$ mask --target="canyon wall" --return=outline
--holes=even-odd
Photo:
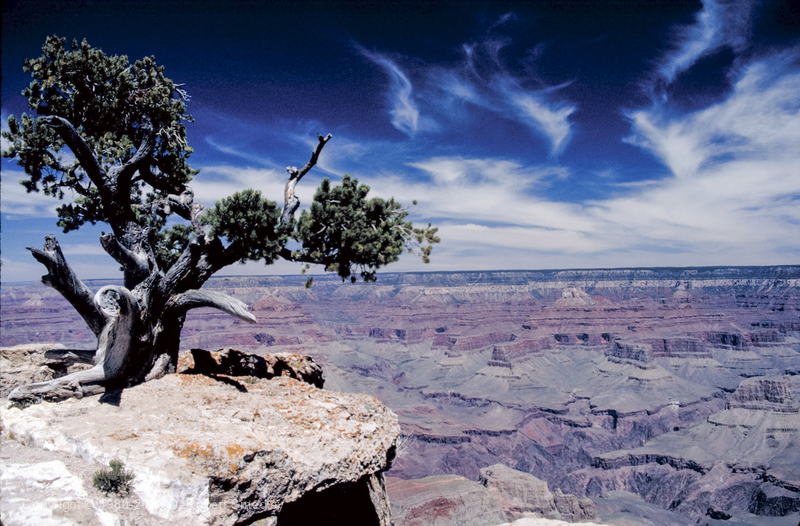
[[[797,515],[798,467],[791,444],[800,443],[795,422],[798,397],[790,380],[800,372],[800,267],[713,268],[382,274],[377,283],[344,284],[332,277],[316,277],[313,289],[305,289],[303,277],[222,277],[212,279],[205,287],[226,292],[248,303],[259,321],[254,327],[212,310],[191,311],[181,339],[184,349],[233,347],[254,353],[295,352],[312,356],[324,369],[326,389],[374,395],[398,415],[402,438],[389,477],[407,481],[447,475],[478,484],[482,470],[498,463],[546,481],[551,491],[593,498],[598,515],[642,522],[658,506],[662,524],[710,520],[709,510],[744,517],[750,522]],[[55,341],[71,348],[93,348],[91,334],[63,301],[42,285],[2,285],[2,345]],[[758,464],[743,462],[755,449],[737,449],[747,438],[765,445]]]

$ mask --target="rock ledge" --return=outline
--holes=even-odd
[[[8,406],[1,409],[3,439],[46,450],[76,455],[102,469],[112,458],[120,459],[136,476],[132,488],[156,524],[202,524],[225,525],[249,524],[260,519],[279,525],[301,523],[318,513],[312,499],[320,498],[342,503],[341,514],[354,514],[353,499],[367,504],[362,523],[386,525],[390,522],[382,472],[387,469],[399,431],[396,415],[371,396],[328,392],[286,376],[271,379],[175,374],[131,388],[103,395],[54,403],[44,402],[22,410]],[[26,524],[15,517],[13,502],[3,505],[3,525]],[[5,461],[4,471],[15,466],[14,458]],[[326,509],[327,516],[336,516],[337,510]]]

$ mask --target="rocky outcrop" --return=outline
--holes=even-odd
[[[0,356],[0,397],[4,398],[15,388],[28,383],[48,381],[78,371],[93,368],[94,351],[68,350],[59,344],[24,344],[13,347],[0,349]]]
[[[700,338],[688,337],[669,337],[665,338],[653,338],[645,339],[643,343],[650,344],[654,358],[692,358],[696,359],[708,358],[712,358],[712,353],[707,349],[704,341]]]
[[[243,352],[237,349],[228,348],[217,351],[209,351],[201,349],[193,349],[187,353],[179,354],[178,371],[187,374],[242,376],[249,376],[258,378],[269,379],[282,376],[296,379],[315,386],[321,389],[324,385],[323,372],[310,356],[290,353],[278,353],[261,356]]]
[[[512,469],[502,464],[495,465],[481,469],[481,476],[479,480],[502,504],[508,520],[512,521],[524,517],[537,517],[564,520],[568,522],[580,522],[597,518],[594,504],[590,499],[569,494],[565,494],[558,488],[554,494],[550,492],[547,483],[529,474]]]
[[[511,369],[512,367],[511,363],[505,351],[502,347],[495,346],[492,353],[491,359],[487,362],[487,366],[492,367],[498,367]]]
[[[62,507],[82,507],[85,516],[64,524],[113,523],[112,504],[88,493],[88,481],[69,474],[62,457],[75,458],[100,470],[112,459],[120,459],[135,476],[131,489],[141,524],[212,525],[238,525],[260,520],[285,526],[343,519],[352,524],[389,525],[391,521],[382,472],[388,468],[399,432],[397,417],[376,399],[369,396],[328,392],[284,375],[268,380],[251,376],[175,374],[127,389],[58,403],[45,402],[22,409],[8,406],[1,409],[3,440],[52,457],[25,464],[22,454],[3,459],[4,498],[0,508],[5,526],[39,523],[28,519],[33,508],[42,517],[49,509],[22,493],[7,500],[8,488],[41,486],[44,479],[58,481],[48,499],[69,504],[52,506],[49,512],[59,514]],[[58,496],[62,482],[67,493]]]
[[[387,492],[391,495],[392,517],[395,526],[458,526],[498,524],[506,522],[506,516],[500,503],[480,484],[457,475],[438,475],[419,479],[406,480],[393,477],[386,477]]]
[[[751,514],[772,517],[783,517],[795,512],[800,512],[800,492],[771,484],[767,483],[760,485],[757,491],[753,493],[749,501],[748,510]]]
[[[565,494],[558,490],[553,495],[546,483],[529,474],[517,471],[500,464],[481,469],[480,481],[474,482],[463,477],[452,475],[442,475],[413,480],[404,480],[391,477],[387,478],[387,487],[390,494],[395,526],[451,526],[475,526],[515,521],[524,518],[542,518],[575,522],[597,519],[593,502],[588,498]]]
[[[766,378],[761,377],[745,379],[728,399],[728,410],[737,408],[790,413],[797,413],[800,409],[800,397],[795,398],[795,393],[800,394],[800,378],[784,376],[780,377]]]
[[[643,343],[628,341],[616,340],[611,342],[605,354],[609,359],[620,361],[631,361],[646,364],[651,362],[653,358],[653,351],[651,345]]]

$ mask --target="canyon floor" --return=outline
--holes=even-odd
[[[325,389],[374,395],[398,414],[401,427],[401,444],[387,480],[390,499],[399,506],[444,507],[441,524],[468,524],[454,519],[467,511],[463,499],[436,499],[437,482],[445,493],[462,484],[453,480],[479,481],[481,470],[499,463],[546,481],[551,491],[591,498],[601,521],[614,524],[739,524],[797,526],[800,516],[800,267],[709,268],[383,274],[377,283],[344,284],[332,277],[315,277],[313,289],[304,288],[305,277],[217,277],[205,287],[226,292],[249,304],[259,323],[251,326],[210,308],[190,311],[182,335],[183,349],[231,347],[260,354],[289,351],[311,355],[324,368]],[[63,299],[42,284],[3,284],[0,346],[52,342],[73,349],[92,349],[96,343],[91,332]],[[87,282],[93,289],[108,283]],[[416,494],[408,488],[425,487]]]

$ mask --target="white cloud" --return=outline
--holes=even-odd
[[[412,85],[408,78],[394,62],[381,54],[369,52],[360,47],[361,53],[370,60],[383,68],[390,77],[390,102],[392,106],[390,113],[392,117],[392,126],[409,136],[413,137],[418,130],[421,122],[420,113],[413,98],[413,90]]]
[[[797,159],[797,145],[800,141],[800,72],[791,63],[800,53],[797,49],[757,61],[744,69],[727,100],[685,116],[671,117],[659,106],[629,114],[633,127],[633,133],[626,141],[650,150],[658,157],[680,178],[694,176],[706,165],[724,161],[749,159],[771,161],[778,159]]]
[[[548,141],[551,154],[555,156],[561,153],[568,143],[571,135],[571,124],[568,117],[577,109],[574,105],[555,97],[558,90],[567,86],[570,82],[535,90],[522,87],[522,81],[506,71],[500,59],[499,52],[503,42],[490,41],[480,45],[464,46],[465,63],[462,67],[450,70],[432,69],[428,76],[435,89],[426,102],[446,113],[446,117],[452,119],[463,114],[454,110],[454,102],[469,103],[493,112],[502,118],[517,122],[530,129],[533,134]]]
[[[500,52],[507,42],[503,40],[487,40],[477,44],[464,44],[464,61],[450,68],[425,64],[418,61],[414,77],[420,79],[421,89],[416,93],[408,75],[392,60],[381,54],[357,48],[364,56],[384,69],[390,78],[389,96],[393,126],[412,138],[419,131],[440,131],[446,126],[461,127],[470,114],[470,104],[492,112],[500,118],[521,124],[548,143],[550,153],[555,156],[561,153],[569,142],[572,127],[569,118],[577,106],[558,98],[557,92],[571,83],[567,82],[554,86],[545,86],[535,90],[524,86],[532,80],[518,78],[508,72],[503,63]],[[513,18],[513,12],[501,17],[501,24]],[[436,115],[437,122],[432,121],[431,115]]]
[[[540,252],[555,252],[563,254],[582,254],[591,253],[610,248],[604,241],[575,229],[551,229],[538,227],[506,226],[492,227],[471,223],[453,225],[445,225],[440,228],[440,236],[452,242],[467,246],[482,247],[484,251],[489,247],[496,247],[526,250]]]
[[[41,276],[47,274],[47,269],[31,258],[24,261],[20,261],[3,257],[2,262],[2,278],[4,283],[10,283],[24,281],[38,281]],[[119,265],[106,255],[106,260],[99,262],[93,262],[77,261],[72,258],[69,262],[70,266],[78,277],[82,279],[122,279],[122,273],[119,269]]]
[[[259,190],[265,198],[275,201],[282,207],[283,201],[283,192],[288,175],[283,171],[275,169],[253,168],[243,168],[227,165],[200,166],[202,175],[190,183],[195,195],[195,201],[200,203],[207,207],[213,206],[215,202],[236,192],[249,188]],[[301,199],[313,197],[313,191],[308,195],[308,191],[298,185],[297,192]]]
[[[498,224],[533,226],[547,228],[563,228],[592,229],[591,225],[580,220],[574,213],[572,204],[549,202],[536,197],[536,186],[548,184],[547,179],[565,177],[565,168],[556,166],[526,166],[514,161],[499,159],[466,159],[458,157],[438,157],[408,165],[429,173],[432,183],[412,182],[401,176],[386,177],[372,182],[372,188],[381,196],[395,195],[403,204],[415,199],[419,202],[419,213],[427,217],[457,219],[462,221]]]
[[[519,110],[519,114],[522,119],[529,123],[531,127],[537,129],[551,141],[551,152],[556,155],[562,151],[567,143],[571,130],[568,118],[575,110],[575,106],[565,104],[547,105],[542,99],[531,93],[515,93],[513,91],[508,94],[508,100]]]
[[[221,144],[214,138],[210,136],[207,136],[204,141],[216,150],[222,153],[241,158],[259,165],[265,165],[269,166],[271,164],[268,160],[261,156],[248,153],[240,150],[231,146]]]
[[[65,255],[101,255],[106,256],[108,255],[99,243],[95,244],[60,244],[60,247]]]
[[[56,209],[62,202],[41,192],[27,193],[24,187],[18,182],[27,178],[23,172],[13,169],[4,168],[0,174],[2,181],[2,211],[3,215],[11,218],[30,217],[57,217]],[[3,159],[3,164],[9,162]]]
[[[800,250],[800,150],[800,69],[796,65],[799,49],[760,59],[742,68],[729,96],[723,101],[690,114],[678,115],[659,106],[631,113],[632,134],[628,141],[650,151],[672,171],[672,177],[640,181],[620,189],[623,195],[572,204],[546,199],[543,188],[569,175],[563,166],[529,166],[513,159],[434,157],[408,164],[430,176],[427,183],[397,172],[369,182],[380,196],[394,195],[403,203],[417,198],[420,207],[411,211],[440,225],[442,244],[434,250],[434,268],[527,268],[616,266],[759,265],[796,263]]]
[[[723,47],[729,46],[738,50],[747,44],[752,5],[751,1],[703,0],[703,8],[696,18],[695,23],[680,30],[676,48],[665,56],[659,72],[668,82],[672,82],[678,74],[690,68],[698,59]]]

